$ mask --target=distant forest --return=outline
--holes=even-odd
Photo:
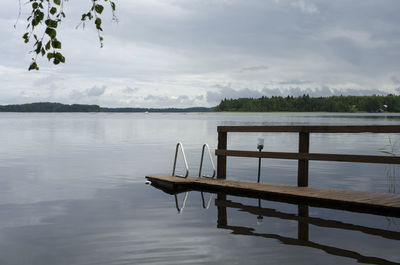
[[[42,102],[38,102],[40,103],[35,103],[15,105],[8,105],[0,106],[0,111],[3,112],[100,112],[101,108],[97,105],[90,105],[74,104],[70,105],[58,103]]]
[[[370,96],[341,96],[319,97],[310,97],[309,95],[305,95],[297,97],[290,96],[284,97],[278,96],[255,98],[223,99],[219,105],[215,107],[214,111],[225,111],[248,112],[387,112],[400,112],[400,96],[390,94],[385,96],[374,95]]]
[[[213,110],[213,108],[198,107],[188,108],[129,108],[103,108],[97,105],[72,104],[72,105],[58,103],[44,102],[37,102],[39,103],[34,103],[15,105],[8,105],[0,106],[0,112],[209,112]]]
[[[47,102],[43,102],[15,105],[0,105],[0,112],[122,112],[193,112],[208,112],[215,111],[219,112],[223,111],[230,112],[400,112],[400,96],[390,94],[385,96],[376,95],[368,96],[341,96],[319,97],[311,97],[307,95],[296,97],[290,96],[284,97],[278,96],[255,98],[223,99],[216,107],[209,108],[205,107],[181,108],[111,108],[101,107],[97,105],[73,104],[70,105],[66,104]]]

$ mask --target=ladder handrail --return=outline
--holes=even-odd
[[[179,206],[177,194],[174,194],[175,198],[175,202],[176,208],[178,212],[178,214],[181,214],[185,206],[188,195],[189,192],[186,192],[182,201],[182,205],[180,208]]]
[[[211,177],[206,175],[202,175],[204,176],[203,177],[210,178],[214,178],[216,173],[215,165],[214,164],[211,153],[210,149],[207,143],[205,143],[202,148],[202,152],[200,164],[199,170],[199,174],[198,176],[199,178],[202,177],[201,172],[202,171],[202,167],[204,158],[204,153],[205,147],[207,147],[209,156],[213,170],[213,175]]]
[[[188,178],[189,170],[185,154],[183,146],[181,142],[178,142],[176,146],[176,150],[175,154],[174,163],[173,167],[172,176],[182,177],[186,178],[187,176]],[[177,175],[175,175],[176,164],[177,160],[177,156],[179,147],[181,147],[181,149],[185,165],[186,171],[186,172],[185,176]]]
[[[211,201],[213,197],[214,194],[210,194],[210,196],[206,204],[205,201],[203,191],[202,193],[201,191],[202,205],[204,209],[209,209],[210,205],[211,205]]]

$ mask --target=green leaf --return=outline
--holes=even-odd
[[[31,63],[28,70],[30,71],[31,70],[39,70],[39,67],[38,67],[36,62],[35,61]]]
[[[32,3],[32,7],[33,9],[37,9],[39,4],[37,2],[33,2],[35,3]]]
[[[42,45],[42,42],[40,41],[38,42],[37,42],[35,51],[37,55],[38,54],[41,52]]]
[[[95,5],[95,11],[100,14],[103,12],[104,7],[101,5]]]
[[[55,58],[59,59],[60,60],[61,60],[63,56],[62,55],[60,52],[56,52],[55,54]]]
[[[54,55],[54,59],[53,63],[55,64],[59,64],[61,61],[61,63],[65,63],[65,58],[61,53],[57,52]]]
[[[31,23],[33,27],[37,26],[39,24],[39,20],[35,18],[34,18]]]
[[[59,42],[59,41],[55,39],[56,40],[53,40],[51,44],[54,49],[61,49],[61,42]]]
[[[47,27],[45,31],[45,33],[49,35],[51,39],[54,39],[56,36],[56,30],[52,28],[48,27]]]
[[[60,5],[61,4],[61,0],[54,0],[54,2],[56,5]]]
[[[37,9],[34,14],[35,19],[39,20],[39,21],[43,20],[44,16],[44,13],[38,9]]]
[[[45,49],[48,50],[50,49],[50,45],[51,45],[50,41],[48,41],[45,46]]]
[[[54,53],[49,53],[48,52],[47,57],[49,61],[50,59],[54,58]]]
[[[29,42],[29,34],[27,31],[23,36],[24,42],[27,43]]]
[[[115,11],[116,10],[116,6],[114,2],[110,2],[111,4],[112,10]]]
[[[97,29],[100,30],[101,30],[101,23],[102,23],[100,18],[96,18],[95,23]]]
[[[50,13],[53,15],[57,12],[57,8],[53,7],[50,9]]]
[[[56,20],[48,19],[45,21],[45,24],[49,27],[53,28],[57,28],[58,24],[58,22]]]

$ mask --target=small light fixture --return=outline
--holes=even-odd
[[[264,138],[258,138],[257,145],[257,149],[259,149],[261,151],[263,149],[264,145]]]

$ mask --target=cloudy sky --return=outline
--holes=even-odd
[[[53,66],[44,59],[39,60],[40,72],[27,71],[32,56],[29,52],[32,46],[23,43],[22,37],[29,8],[23,4],[21,17],[14,28],[18,15],[18,0],[2,0],[0,17],[0,105],[45,101],[68,103],[97,104],[110,107],[168,107],[215,106],[222,98],[254,97],[278,95],[299,95],[307,93],[313,96],[343,95],[396,94],[400,93],[400,0],[394,0],[245,0],[116,0],[119,23],[112,22],[109,8],[103,12],[104,48],[100,48],[94,26],[89,24],[83,29],[75,29],[82,13],[90,8],[90,0],[69,0],[64,8],[67,16],[57,35],[63,45],[63,52],[67,60],[65,65]]]

